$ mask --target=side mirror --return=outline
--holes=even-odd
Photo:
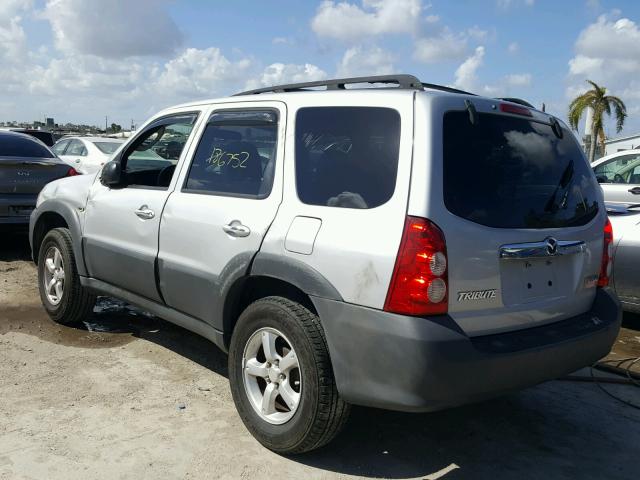
[[[608,181],[607,177],[603,175],[597,175],[596,178],[598,183],[607,183]]]
[[[106,163],[102,169],[100,177],[100,180],[103,185],[110,188],[115,188],[121,185],[122,181],[122,170],[120,162],[116,160],[113,160]]]

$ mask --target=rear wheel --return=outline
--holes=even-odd
[[[251,304],[240,316],[232,337],[229,355],[229,374],[232,394],[239,413],[245,425],[255,438],[268,448],[279,453],[289,454],[306,452],[323,446],[335,437],[348,418],[349,406],[338,395],[323,331],[317,316],[301,305],[281,297],[267,297]]]
[[[65,228],[57,228],[48,232],[44,238],[39,251],[38,266],[38,279],[40,295],[43,305],[50,317],[55,321],[62,324],[72,324],[84,319],[92,312],[96,297],[85,289],[80,283],[72,247],[72,239],[69,230]]]

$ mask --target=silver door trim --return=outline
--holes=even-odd
[[[548,237],[544,240],[539,242],[533,242],[513,244],[507,244],[500,247],[499,252],[500,259],[515,259],[546,258],[556,256],[583,253],[586,249],[585,241],[557,240],[552,237]]]

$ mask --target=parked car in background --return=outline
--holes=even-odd
[[[59,157],[72,166],[79,172],[84,174],[93,173],[97,171],[109,160],[111,156],[120,146],[125,140],[119,139],[99,137],[66,137],[61,139],[54,145],[53,150]]]
[[[613,257],[612,284],[625,310],[640,313],[640,203],[630,204],[608,203],[607,208],[613,231]]]
[[[0,225],[28,225],[31,212],[35,208],[37,197],[43,187],[50,181],[77,174],[76,170],[55,156],[49,148],[36,138],[25,134],[8,131],[0,131]]]
[[[8,127],[4,127],[0,130],[8,131],[12,131],[29,135],[37,138],[49,147],[53,146],[56,142],[56,138],[52,132],[46,130],[42,130],[21,128]]]
[[[640,203],[640,149],[634,149],[620,152],[606,156],[593,163],[592,167],[603,190],[606,201],[611,202],[634,203]]]
[[[426,84],[409,75],[333,80],[273,87],[166,109],[148,121],[97,175],[58,181],[43,190],[31,218],[30,239],[43,305],[52,319],[66,325],[91,315],[97,294],[118,297],[210,339],[229,355],[229,378],[234,402],[246,427],[265,446],[280,453],[301,453],[329,443],[346,422],[351,404],[405,411],[432,411],[484,399],[562,376],[608,355],[619,330],[622,309],[608,286],[611,238],[602,193],[574,135],[559,119],[520,103],[477,96],[448,87]],[[396,85],[392,88],[345,88],[363,83]]]

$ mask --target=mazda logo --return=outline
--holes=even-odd
[[[547,254],[551,256],[557,254],[558,242],[555,238],[551,237],[547,237],[545,240]]]

